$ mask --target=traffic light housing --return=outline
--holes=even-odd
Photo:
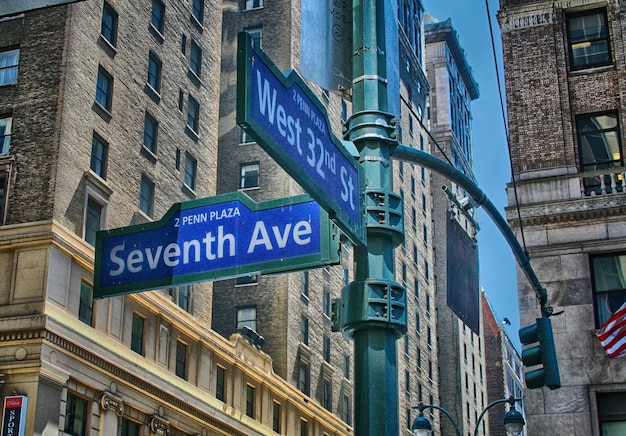
[[[527,367],[542,365],[542,367],[526,372],[525,377],[526,385],[528,389],[534,389],[546,386],[552,389],[556,389],[561,386],[557,359],[555,349],[551,323],[550,319],[546,317],[536,319],[537,323],[520,329],[519,336],[523,347],[522,354],[522,363]]]

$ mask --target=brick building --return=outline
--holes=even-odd
[[[211,331],[212,284],[204,283],[92,300],[95,232],[159,219],[174,203],[215,195],[220,84],[221,2],[209,0],[87,0],[5,16],[0,19],[0,372],[2,397],[28,397],[26,417],[21,423],[24,434],[156,435],[239,435],[266,434],[275,431],[294,435],[303,416],[316,416],[309,434],[347,434],[345,424],[316,404],[305,403],[296,390],[273,372],[271,359],[239,336],[226,339]]]
[[[621,359],[609,359],[596,338],[596,331],[626,299],[623,264],[626,236],[623,151],[625,111],[624,3],[620,1],[601,2],[582,0],[555,2],[520,0],[501,0],[498,17],[502,31],[513,181],[508,187],[507,219],[527,248],[537,276],[548,291],[549,303],[559,315],[551,317],[562,387],[552,391],[546,388],[525,391],[525,400],[528,434],[604,435],[623,432],[626,421],[623,406],[626,402],[626,367]],[[532,289],[522,275],[517,273],[521,326],[532,325],[540,315],[539,306]]]

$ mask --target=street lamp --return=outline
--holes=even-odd
[[[479,425],[483,417],[490,408],[499,403],[508,402],[512,408],[505,414],[504,421],[504,426],[508,436],[518,436],[522,433],[525,422],[521,413],[514,409],[514,403],[521,400],[521,398],[515,398],[511,397],[509,398],[497,400],[489,404],[482,412],[476,423],[474,436],[478,436]],[[412,408],[419,410],[419,416],[413,421],[412,430],[414,436],[427,436],[432,435],[432,427],[430,422],[423,414],[424,410],[430,408],[439,410],[445,413],[453,425],[456,432],[457,436],[461,436],[458,426],[453,418],[446,409],[435,405],[421,403]]]

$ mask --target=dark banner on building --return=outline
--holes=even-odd
[[[9,396],[4,399],[3,411],[2,428],[1,436],[25,436],[25,433],[27,402],[27,396]]]
[[[448,211],[447,219],[447,303],[450,308],[474,333],[478,334],[480,326],[479,313],[480,308],[479,293],[479,282],[478,249],[471,238],[455,219],[451,219]]]

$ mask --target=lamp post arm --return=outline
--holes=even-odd
[[[419,411],[421,416],[423,416],[423,410],[426,409],[430,408],[439,410],[442,412],[448,417],[452,424],[456,432],[456,436],[461,436],[461,435],[460,431],[456,422],[449,412],[444,408],[440,406],[429,404],[419,404],[419,405],[412,408],[417,408]]]
[[[521,398],[516,398],[510,397],[512,398],[508,398],[496,400],[487,405],[487,406],[482,412],[477,420],[474,432],[474,436],[478,436],[479,426],[480,423],[484,416],[490,408],[498,404],[505,402],[507,402],[512,406],[514,405],[516,401],[521,401]]]
[[[553,308],[547,306],[547,293],[541,284],[532,267],[527,253],[523,250],[513,232],[506,221],[501,215],[495,206],[471,179],[443,160],[423,151],[404,145],[398,145],[393,152],[394,158],[421,165],[444,176],[463,188],[471,197],[477,206],[482,206],[501,232],[514,254],[520,267],[534,289],[541,306],[542,315],[546,317],[552,316]]]

